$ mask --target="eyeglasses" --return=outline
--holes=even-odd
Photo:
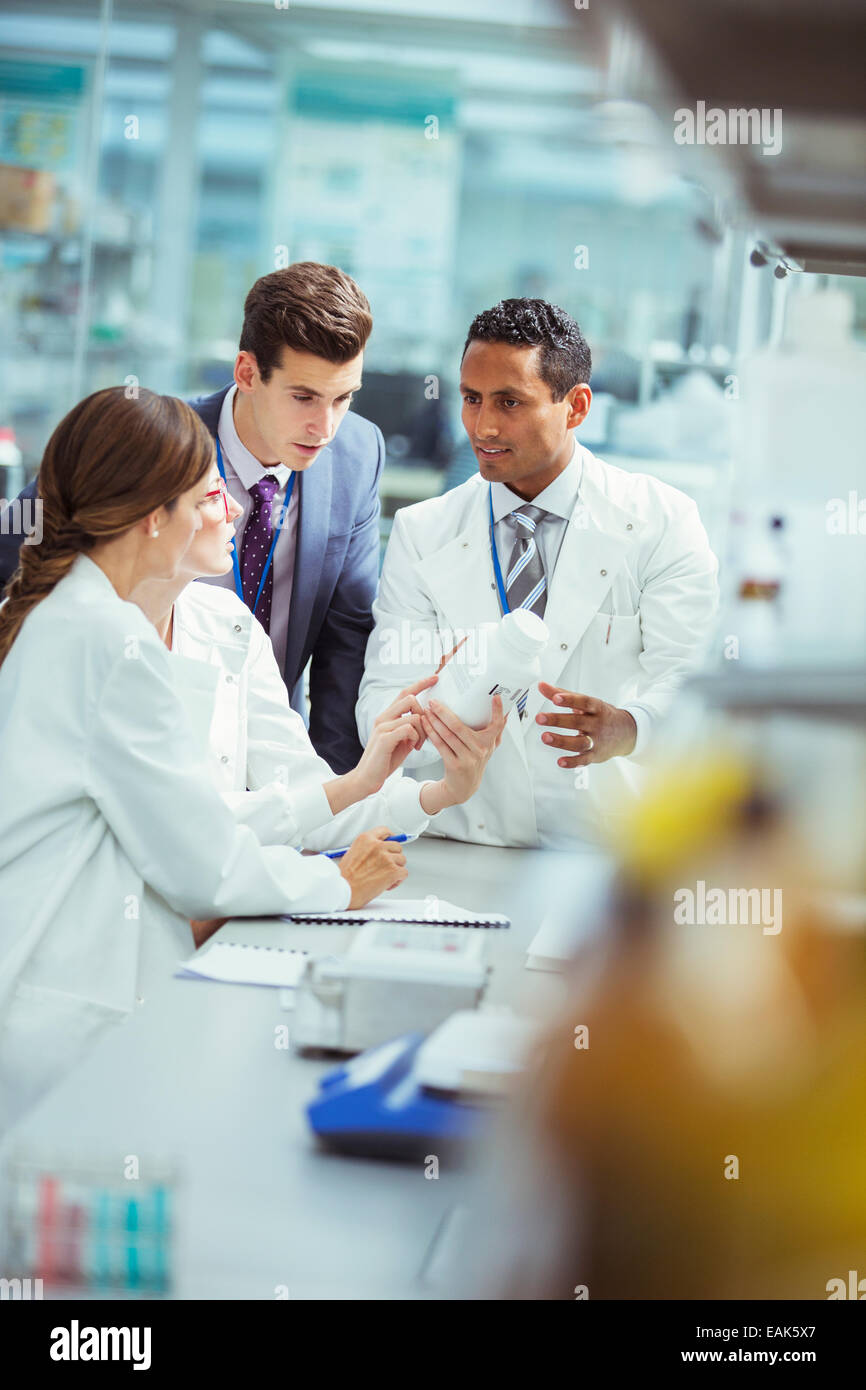
[[[219,483],[217,488],[207,493],[204,500],[213,508],[217,499],[221,499],[226,521],[230,520],[229,511],[229,496],[224,478],[220,478]]]

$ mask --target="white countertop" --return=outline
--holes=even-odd
[[[288,1286],[289,1297],[423,1297],[416,1281],[439,1225],[465,1189],[465,1175],[442,1164],[438,1181],[425,1180],[422,1165],[347,1158],[319,1150],[303,1112],[321,1077],[339,1061],[314,1061],[275,1047],[275,1028],[291,1022],[276,990],[170,978],[149,997],[138,1014],[104,1038],[84,1062],[11,1132],[0,1148],[0,1164],[13,1155],[52,1159],[58,1170],[72,1161],[123,1166],[128,1155],[137,1155],[145,1178],[148,1161],[171,1164],[183,1177],[176,1204],[179,1234],[174,1263],[174,1293],[181,1298],[274,1298],[276,1285]],[[494,848],[426,838],[408,846],[409,878],[393,896],[417,898],[431,892],[465,907],[507,913],[514,923],[509,931],[489,931],[492,977],[486,1000],[548,1017],[562,995],[562,977],[524,970],[525,951],[543,913],[542,852]],[[344,950],[356,928],[245,921],[226,924],[221,934],[236,940],[243,930],[255,939],[328,952]]]

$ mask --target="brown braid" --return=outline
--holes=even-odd
[[[42,539],[37,543],[22,543],[18,566],[5,590],[6,599],[0,607],[0,666],[4,660],[28,615],[68,573],[79,554],[86,554],[95,544],[119,536],[161,505],[171,509],[179,496],[199,482],[213,463],[213,440],[199,417],[183,401],[141,389],[137,397],[131,400],[122,386],[96,392],[75,406],[57,426],[46,447],[38,476],[36,505],[42,508]]]

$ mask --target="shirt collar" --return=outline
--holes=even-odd
[[[571,518],[578,498],[582,471],[582,461],[577,450],[577,441],[573,436],[573,448],[571,457],[565,469],[540,493],[532,500],[532,504],[567,521]],[[492,495],[494,519],[496,523],[527,502],[502,483],[495,481],[492,485]]]
[[[265,468],[241,441],[234,422],[233,405],[237,387],[235,383],[227,392],[222,404],[218,426],[218,435],[224,456],[247,491],[265,476],[275,476],[278,480],[280,489],[284,488],[292,470],[282,462]]]

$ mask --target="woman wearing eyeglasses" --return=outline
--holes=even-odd
[[[292,844],[318,850],[346,846],[360,831],[383,824],[394,834],[417,835],[443,808],[465,801],[477,789],[488,760],[501,737],[504,723],[499,709],[486,730],[466,730],[444,743],[433,725],[425,725],[445,764],[442,779],[419,784],[397,772],[408,753],[425,739],[417,693],[436,682],[434,676],[403,692],[379,718],[357,768],[339,777],[315,751],[301,717],[292,709],[267,633],[231,590],[191,581],[231,570],[231,545],[235,522],[241,511],[213,466],[203,520],[174,577],[142,584],[135,599],[180,662],[178,678],[203,749],[209,748],[213,779],[239,818],[253,828],[263,844]]]
[[[43,509],[41,544],[25,544],[0,611],[0,963],[0,1130],[31,1103],[111,1024],[130,1014],[150,980],[192,949],[191,919],[337,909],[362,904],[407,876],[400,847],[374,835],[362,836],[339,865],[325,857],[305,858],[286,846],[264,848],[248,826],[240,825],[213,787],[175,687],[176,664],[133,599],[143,583],[177,577],[188,545],[204,524],[213,467],[213,438],[185,403],[144,391],[133,401],[115,387],[82,400],[58,425],[41,460],[38,495]]]

